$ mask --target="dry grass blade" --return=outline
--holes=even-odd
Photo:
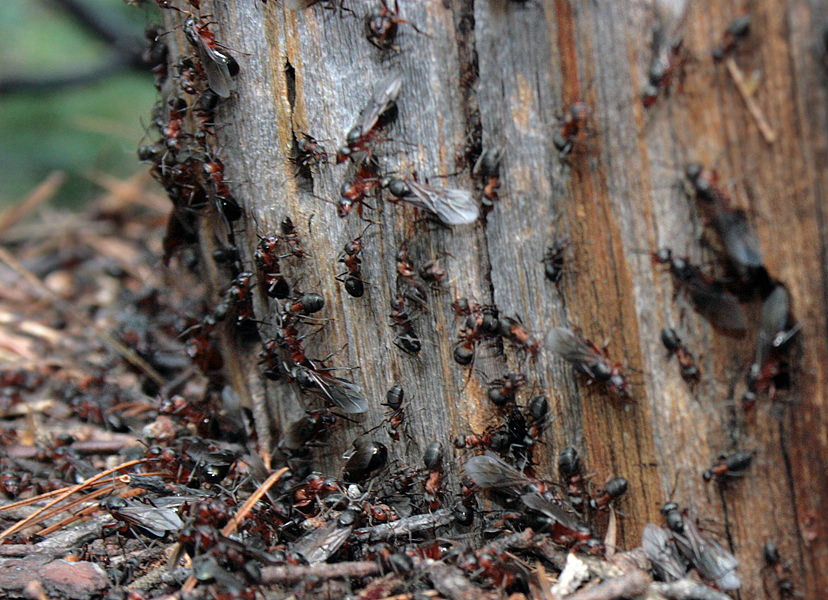
[[[146,192],[146,185],[149,180],[148,172],[141,172],[128,179],[124,180],[96,171],[85,174],[88,179],[109,192],[103,199],[102,204],[106,210],[117,211],[122,210],[128,205],[139,205],[162,214],[168,210],[168,201],[155,195],[151,195]]]
[[[66,318],[80,320],[83,325],[90,327],[101,340],[111,347],[127,361],[138,368],[159,386],[163,388],[167,383],[160,373],[145,360],[108,333],[83,319],[67,303],[51,290],[36,276],[22,265],[18,260],[2,247],[0,247],[0,260],[4,262],[28,282],[41,294],[59,308]]]
[[[46,179],[37,186],[31,193],[18,203],[4,211],[0,216],[0,234],[24,218],[40,205],[49,200],[57,193],[65,179],[65,174],[61,171],[55,171],[48,175]]]
[[[64,492],[31,515],[0,533],[0,540],[4,539],[31,524],[39,521],[39,517],[49,509],[61,502],[73,494],[87,488],[92,484],[122,469],[131,467],[145,462],[147,460],[142,458],[128,461],[117,466],[106,470],[86,480],[80,484],[68,488]]]
[[[41,516],[41,520],[46,520],[59,513],[68,511],[75,507],[105,495],[112,494],[116,489],[116,484],[113,484],[86,495],[73,501],[67,505],[54,509],[48,513]],[[60,522],[52,525],[39,532],[39,535],[44,536],[60,529],[66,525],[73,522],[79,518],[97,510],[98,505],[83,508],[79,513],[71,515]],[[130,490],[120,495],[125,498],[142,494],[142,490]]]
[[[731,56],[726,61],[726,66],[732,78],[750,113],[754,119],[762,135],[767,143],[771,144],[775,142],[776,138],[776,134],[767,121],[761,109],[753,97],[749,90],[742,72],[736,64]]]
[[[97,504],[85,507],[77,512],[70,515],[60,521],[49,526],[38,532],[38,535],[45,536],[57,531],[70,524],[78,521],[82,518],[95,512],[98,508]],[[106,495],[110,490],[99,490],[94,493],[73,502],[68,507],[63,507],[57,512],[61,512],[71,509],[78,505],[91,500],[100,496]]]
[[[271,474],[245,502],[231,520],[225,526],[220,533],[225,536],[230,536],[236,529],[253,507],[279,479],[285,475],[290,469],[284,466],[283,468]],[[191,575],[182,587],[182,593],[190,592],[194,589],[197,582],[196,578]]]
[[[0,507],[0,512],[11,510],[30,505],[49,498],[62,494],[72,486],[69,486],[43,493],[36,496],[1,506]],[[101,482],[107,485],[109,485],[108,482]]]

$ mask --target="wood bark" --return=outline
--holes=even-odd
[[[247,211],[240,244],[248,266],[259,235],[275,232],[283,216],[291,216],[311,254],[290,273],[302,290],[323,293],[330,322],[307,342],[310,354],[321,356],[343,347],[328,364],[359,368],[350,374],[372,403],[369,413],[355,423],[339,422],[325,449],[315,454],[324,469],[339,473],[350,441],[385,417],[384,394],[396,382],[407,390],[407,435],[391,444],[381,427],[371,435],[389,446],[392,464],[421,464],[423,447],[434,438],[447,447],[451,486],[457,485],[465,455],[450,444],[457,433],[480,432],[502,417],[486,396],[486,382],[519,367],[550,400],[553,419],[538,450],[539,474],[555,479],[557,453],[568,444],[579,448],[595,488],[615,474],[627,476],[632,488],[621,506],[619,546],[634,547],[646,522],[661,522],[659,508],[669,495],[713,522],[741,562],[744,598],[776,594],[772,574],[762,570],[762,544],[773,539],[791,565],[796,588],[809,598],[828,591],[828,486],[824,458],[828,453],[828,369],[828,244],[826,234],[828,99],[824,3],[814,0],[690,3],[682,26],[684,45],[692,57],[682,81],[648,110],[639,101],[650,55],[651,4],[640,2],[467,0],[401,3],[401,16],[427,33],[400,24],[399,51],[382,52],[365,41],[363,17],[377,2],[352,0],[346,3],[360,18],[319,4],[303,11],[253,2],[202,2],[220,42],[241,53],[237,92],[219,109],[218,147],[234,194]],[[768,272],[786,284],[802,330],[795,355],[793,385],[775,404],[763,397],[753,412],[744,412],[738,402],[757,329],[740,339],[724,336],[699,315],[647,253],[666,245],[700,263],[713,260],[700,241],[706,226],[697,206],[676,184],[689,160],[714,167],[758,234]],[[424,223],[411,206],[378,201],[364,215],[378,223],[364,235],[363,274],[369,285],[364,298],[351,298],[335,279],[341,247],[366,227],[355,214],[340,220],[333,204],[352,166],[322,165],[309,178],[298,176],[291,158],[295,138],[308,131],[333,153],[381,78],[394,68],[404,75],[398,119],[377,149],[382,169],[454,187],[476,189],[464,151],[481,134],[483,147],[504,146],[499,202],[478,224],[447,229]],[[624,364],[633,382],[634,404],[623,406],[573,374],[571,367],[546,352],[527,362],[513,349],[480,348],[471,374],[451,360],[458,325],[450,308],[454,292],[432,293],[415,326],[424,348],[415,358],[398,351],[388,322],[389,302],[396,288],[395,254],[404,242],[417,263],[443,255],[455,292],[519,318],[539,338],[555,325],[573,326],[598,343],[607,338],[610,357]],[[276,441],[283,426],[315,402],[283,384],[264,383],[256,367],[256,347],[228,356],[232,381]],[[754,97],[776,134],[775,143],[765,141],[724,66],[715,65],[709,55],[730,20],[745,11],[752,16],[750,37],[734,58],[744,74],[760,74]],[[564,162],[551,142],[566,107],[581,99],[591,107],[590,127]],[[738,448],[758,450],[748,475],[723,486],[702,481],[701,472],[718,454]],[[690,389],[658,340],[665,325],[677,326],[703,372],[700,384]],[[545,280],[541,257],[552,239],[563,234],[571,239],[565,275],[558,287]],[[259,289],[257,317],[266,322],[273,309]],[[755,326],[759,303],[745,305]]]

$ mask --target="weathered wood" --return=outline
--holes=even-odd
[[[411,399],[407,412],[411,439],[389,444],[381,428],[372,435],[389,445],[393,458],[418,464],[427,441],[439,438],[451,454],[451,441],[458,432],[482,431],[498,414],[487,399],[485,381],[519,365],[548,395],[556,418],[542,438],[539,473],[554,477],[557,452],[568,444],[580,448],[595,487],[617,473],[632,483],[620,523],[620,546],[634,547],[646,522],[660,522],[659,507],[676,483],[674,498],[716,522],[740,560],[745,597],[762,597],[761,548],[766,539],[777,541],[805,598],[828,590],[828,482],[824,464],[828,443],[826,411],[828,251],[824,197],[828,186],[828,81],[823,33],[825,5],[816,0],[757,0],[751,4],[751,35],[735,60],[744,73],[762,74],[754,97],[778,136],[771,146],[764,140],[725,68],[714,65],[709,53],[740,8],[732,3],[690,2],[681,30],[692,59],[680,89],[645,110],[639,98],[649,59],[650,4],[636,2],[484,1],[401,3],[401,15],[428,33],[427,37],[401,25],[398,52],[381,53],[363,38],[363,21],[319,5],[297,13],[271,2],[207,3],[218,38],[229,47],[245,51],[237,93],[220,108],[219,143],[233,191],[247,210],[244,251],[248,265],[258,235],[276,230],[283,216],[291,215],[312,255],[294,272],[302,289],[322,292],[331,322],[307,344],[320,357],[347,344],[330,364],[360,367],[352,373],[373,405],[360,423],[342,423],[319,458],[327,469],[338,472],[350,441],[382,418],[385,391],[399,381]],[[758,233],[768,271],[788,286],[802,330],[793,386],[774,407],[764,398],[752,413],[744,413],[738,402],[756,334],[735,340],[714,330],[673,287],[670,277],[645,254],[665,245],[700,262],[714,256],[698,243],[705,225],[696,205],[675,186],[690,159],[715,167]],[[445,184],[471,189],[470,166],[459,158],[474,131],[481,129],[483,147],[505,146],[499,203],[479,224],[446,229],[423,224],[411,206],[381,202],[365,215],[379,224],[366,231],[363,273],[370,285],[363,299],[350,298],[333,277],[342,270],[335,257],[365,226],[356,216],[339,220],[332,204],[352,167],[324,165],[309,180],[298,177],[289,159],[294,138],[308,131],[333,151],[368,99],[376,82],[393,68],[404,74],[398,119],[379,149],[382,170],[433,179],[448,174]],[[443,254],[457,292],[519,317],[539,337],[555,325],[577,326],[592,340],[610,339],[609,355],[626,365],[634,382],[635,405],[621,406],[573,375],[571,368],[543,351],[536,361],[522,362],[514,350],[480,350],[471,377],[451,359],[457,328],[450,306],[453,293],[433,294],[415,326],[424,344],[417,358],[396,350],[387,317],[396,279],[394,255],[405,240],[418,262]],[[311,402],[284,385],[261,384],[253,348],[232,379],[245,396],[264,397],[275,434]],[[591,106],[590,129],[564,164],[551,142],[565,107],[581,99]],[[748,475],[724,488],[703,482],[700,473],[721,452],[739,447],[759,451]],[[700,384],[691,391],[660,344],[658,331],[667,324],[677,325],[704,373]],[[570,267],[557,287],[545,280],[540,257],[555,234],[570,236]],[[451,484],[458,480],[463,453],[453,454]],[[270,309],[259,293],[256,314],[265,321]],[[347,2],[362,17],[375,2]],[[759,308],[756,300],[747,307],[755,322]]]

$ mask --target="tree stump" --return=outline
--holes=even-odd
[[[322,293],[329,322],[306,341],[309,353],[319,357],[342,348],[327,364],[357,368],[349,374],[371,402],[368,413],[354,422],[340,421],[325,448],[314,453],[322,468],[339,474],[350,442],[385,417],[385,391],[398,382],[406,391],[406,433],[392,443],[381,426],[370,435],[388,445],[392,464],[420,465],[426,443],[438,439],[446,446],[450,488],[456,490],[468,452],[452,449],[457,434],[481,431],[504,418],[487,397],[487,383],[514,369],[525,372],[530,383],[519,398],[545,393],[554,417],[536,452],[540,476],[555,480],[557,452],[570,444],[580,451],[594,489],[616,473],[630,480],[630,492],[621,505],[618,546],[634,547],[646,522],[661,522],[659,507],[670,496],[712,522],[741,562],[744,597],[763,597],[762,545],[776,540],[803,597],[816,597],[828,587],[828,507],[826,391],[828,274],[826,218],[828,101],[824,4],[813,0],[758,0],[750,4],[751,32],[731,57],[741,74],[760,74],[752,99],[776,136],[770,144],[725,64],[713,63],[711,51],[740,7],[727,3],[690,2],[679,26],[689,61],[650,109],[639,98],[649,67],[653,7],[646,2],[493,1],[401,2],[401,23],[396,41],[400,51],[376,49],[364,39],[364,16],[377,5],[376,0],[349,0],[344,11],[321,4],[296,12],[277,2],[202,2],[201,13],[213,15],[211,29],[242,65],[236,92],[218,109],[217,147],[234,195],[246,212],[236,234],[247,270],[259,236],[277,231],[284,216],[292,218],[310,255],[290,268],[297,289]],[[751,325],[743,338],[724,336],[697,313],[650,253],[665,245],[701,264],[716,261],[699,207],[680,187],[684,165],[693,160],[713,168],[758,235],[768,273],[787,287],[801,332],[796,344],[791,387],[774,402],[763,396],[751,412],[739,405],[745,370],[752,359],[761,301],[745,302]],[[349,164],[298,169],[292,160],[296,140],[308,132],[333,153],[383,77],[394,70],[403,75],[398,116],[376,148],[381,171],[480,192],[471,164],[481,150],[503,147],[498,202],[472,226],[440,227],[408,204],[374,200],[363,215],[377,224],[369,228],[355,214],[339,219],[334,204],[354,167]],[[479,348],[471,373],[452,359],[459,326],[450,305],[457,293],[519,319],[541,341],[553,326],[572,326],[597,343],[607,339],[609,356],[623,365],[632,383],[633,404],[615,402],[547,350],[532,359],[510,345]],[[256,363],[259,346],[243,346],[226,335],[227,366],[235,388],[254,409],[261,443],[273,447],[285,425],[319,401],[300,396],[291,385],[263,381]],[[396,254],[404,243],[416,265],[439,256],[448,273],[441,292],[432,290],[414,325],[423,349],[412,357],[395,348],[388,306],[397,289]],[[758,451],[747,475],[723,485],[703,482],[701,472],[718,454],[740,448]],[[351,298],[336,279],[343,244],[363,234],[362,272],[368,287],[363,298]],[[658,338],[664,326],[676,326],[702,371],[701,382],[688,387]],[[584,101],[591,112],[569,155],[562,158],[553,139],[569,106]],[[554,238],[568,237],[563,278],[557,286],[545,279],[542,257]],[[274,335],[273,304],[258,286],[255,307],[264,337]],[[217,295],[229,282],[212,266],[208,272]],[[201,236],[206,265],[219,234]],[[180,50],[190,52],[180,28],[173,30]],[[166,11],[170,30],[184,18]],[[205,217],[205,233],[219,222]]]

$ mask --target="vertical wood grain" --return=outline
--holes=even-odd
[[[648,110],[638,100],[649,60],[649,2],[450,0],[442,2],[401,2],[401,15],[428,33],[422,36],[403,24],[397,41],[402,51],[382,53],[363,39],[363,20],[318,6],[293,13],[275,2],[208,3],[220,41],[243,52],[238,92],[222,108],[218,140],[235,196],[246,206],[244,254],[249,262],[258,235],[277,229],[284,215],[291,215],[311,254],[294,272],[302,289],[322,292],[331,322],[307,344],[316,357],[343,347],[330,364],[360,368],[349,375],[363,387],[372,408],[358,423],[342,423],[318,457],[324,467],[338,473],[349,441],[382,418],[385,391],[399,381],[411,399],[408,414],[413,441],[389,442],[381,428],[373,435],[390,447],[393,459],[419,465],[427,441],[440,438],[448,450],[457,433],[482,430],[498,416],[486,397],[485,382],[510,369],[522,368],[547,394],[555,417],[539,449],[540,473],[555,479],[557,453],[568,444],[580,448],[595,488],[615,474],[627,476],[632,487],[622,506],[620,545],[633,547],[647,521],[660,522],[659,507],[678,481],[674,498],[712,520],[742,563],[743,597],[762,597],[761,548],[766,539],[776,541],[794,569],[798,591],[811,598],[828,588],[827,476],[826,365],[828,361],[828,251],[825,196],[828,189],[828,88],[824,2],[805,0],[706,3],[690,1],[682,32],[692,58],[682,84]],[[666,245],[698,262],[711,262],[714,255],[699,242],[706,228],[696,205],[678,186],[684,164],[694,160],[715,168],[758,234],[769,272],[788,286],[802,328],[793,386],[774,407],[765,399],[749,414],[738,403],[756,332],[738,340],[718,333],[674,289],[669,275],[645,254]],[[483,147],[504,146],[499,203],[479,224],[448,229],[424,225],[409,206],[378,201],[367,216],[379,224],[366,232],[363,271],[369,286],[363,299],[350,298],[335,279],[340,248],[365,227],[358,218],[338,219],[333,204],[350,167],[329,165],[313,170],[312,180],[298,180],[289,159],[294,134],[311,133],[333,153],[380,79],[393,68],[405,74],[398,119],[379,151],[383,170],[472,190],[470,165],[457,164],[472,131],[481,131]],[[408,357],[395,348],[387,314],[395,283],[395,253],[405,240],[417,262],[442,254],[457,291],[520,319],[538,337],[557,324],[577,327],[628,369],[636,403],[623,407],[574,375],[568,365],[542,351],[536,361],[525,361],[507,345],[504,355],[481,347],[472,378],[451,359],[458,326],[451,311],[452,291],[433,293],[415,326],[424,344],[419,357]],[[764,141],[725,69],[714,64],[709,53],[731,18],[749,11],[752,33],[735,60],[746,75],[759,74],[755,98],[779,137],[772,146]],[[589,130],[564,162],[551,143],[562,113],[575,101],[586,101],[592,109]],[[658,331],[666,325],[677,326],[703,371],[701,384],[689,389],[660,344]],[[746,476],[720,488],[699,476],[721,451],[757,448],[756,462]],[[274,434],[313,401],[278,383],[264,385]],[[571,238],[567,271],[558,287],[543,279],[542,253],[556,234]],[[251,386],[261,388],[253,354],[245,362]],[[352,0],[346,4],[362,17],[375,2]],[[256,314],[264,320],[271,309],[259,295]],[[456,483],[463,454],[456,453],[451,481]],[[755,323],[760,308],[755,300],[746,309]]]

